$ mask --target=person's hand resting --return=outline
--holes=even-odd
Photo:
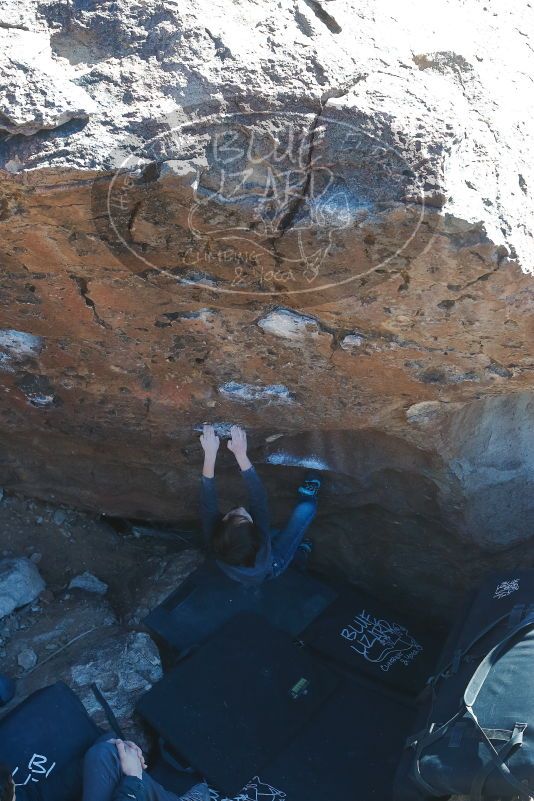
[[[200,436],[200,440],[204,453],[204,458],[203,475],[207,478],[214,478],[215,465],[220,442],[219,438],[216,434],[213,425],[208,424],[204,424],[202,436]]]
[[[118,752],[121,769],[124,775],[136,777],[142,779],[143,770],[147,768],[141,749],[134,743],[129,741],[125,742],[121,740],[115,740],[115,744]]]
[[[231,427],[231,437],[228,442],[227,447],[234,455],[239,466],[242,471],[246,470],[252,467],[252,465],[247,454],[247,436],[245,430],[242,428],[235,425]]]

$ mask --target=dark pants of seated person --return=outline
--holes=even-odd
[[[10,677],[4,674],[0,674],[0,707],[10,702],[15,694],[16,685],[14,680]]]
[[[313,520],[317,512],[317,501],[314,497],[302,501],[297,505],[285,527],[281,531],[274,530],[272,534],[273,577],[279,576],[287,569],[294,558],[298,548],[302,541],[308,528]]]
[[[84,763],[83,792],[83,801],[113,801],[113,796],[123,777],[117,749],[114,743],[107,742],[113,735],[108,734],[100,740],[86,753]],[[165,789],[151,778],[147,773],[143,773],[143,781],[148,801],[209,801],[209,791],[206,784],[196,785],[183,796],[179,796]]]

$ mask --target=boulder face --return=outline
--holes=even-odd
[[[436,614],[448,614],[467,586],[489,568],[525,562],[532,553],[534,458],[532,363],[534,129],[531,99],[533,9],[490,0],[483,6],[446,0],[430,19],[422,0],[394,9],[385,2],[229,0],[145,3],[7,0],[0,11],[0,357],[1,483],[7,488],[114,515],[161,520],[191,519],[201,461],[196,432],[204,420],[216,423],[223,434],[234,420],[249,429],[252,456],[268,485],[277,522],[289,512],[303,469],[314,466],[326,475],[315,531],[317,565],[417,606],[432,600]],[[235,468],[224,454],[220,464],[222,501],[229,505],[239,486]]]
[[[36,600],[45,589],[45,583],[34,563],[25,558],[7,558],[0,560],[0,619],[10,614],[17,609]]]

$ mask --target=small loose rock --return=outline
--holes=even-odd
[[[55,525],[60,526],[65,522],[67,517],[66,513],[63,510],[59,509],[54,512],[53,517],[53,521]]]
[[[37,568],[33,562],[25,558],[8,558],[0,561],[0,619],[10,614],[16,609],[27,604],[34,602],[46,586]]]
[[[17,658],[17,663],[23,670],[28,671],[32,669],[37,665],[38,659],[37,655],[34,650],[28,648],[20,652]]]
[[[108,592],[108,585],[89,572],[86,572],[73,578],[69,584],[69,589],[77,589],[103,596]]]

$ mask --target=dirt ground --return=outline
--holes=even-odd
[[[91,697],[86,687],[73,685],[73,669],[87,686],[91,680],[91,666],[100,660],[99,684],[108,687],[119,711],[129,721],[132,707],[141,691],[131,692],[132,683],[152,683],[160,668],[154,665],[160,661],[154,644],[147,644],[143,617],[173,591],[203,559],[185,536],[161,531],[143,534],[122,523],[124,531],[116,532],[117,521],[108,522],[97,516],[3,492],[0,496],[0,557],[27,557],[36,564],[47,586],[39,598],[0,620],[0,672],[17,678],[17,695],[8,706],[0,709],[0,719],[15,705],[37,689],[61,680],[73,687],[91,713]],[[104,595],[68,588],[72,578],[86,572],[90,573],[109,586]],[[101,708],[93,716],[100,725]],[[131,734],[143,738],[142,728]]]
[[[47,585],[45,601],[65,591],[72,577],[88,571],[110,586],[106,598],[121,621],[136,602],[136,590],[147,573],[147,564],[165,560],[171,555],[182,551],[189,545],[185,539],[162,534],[162,538],[155,536],[139,536],[129,533],[117,533],[111,525],[98,517],[72,509],[4,493],[0,506],[0,557],[25,556],[35,561]]]

